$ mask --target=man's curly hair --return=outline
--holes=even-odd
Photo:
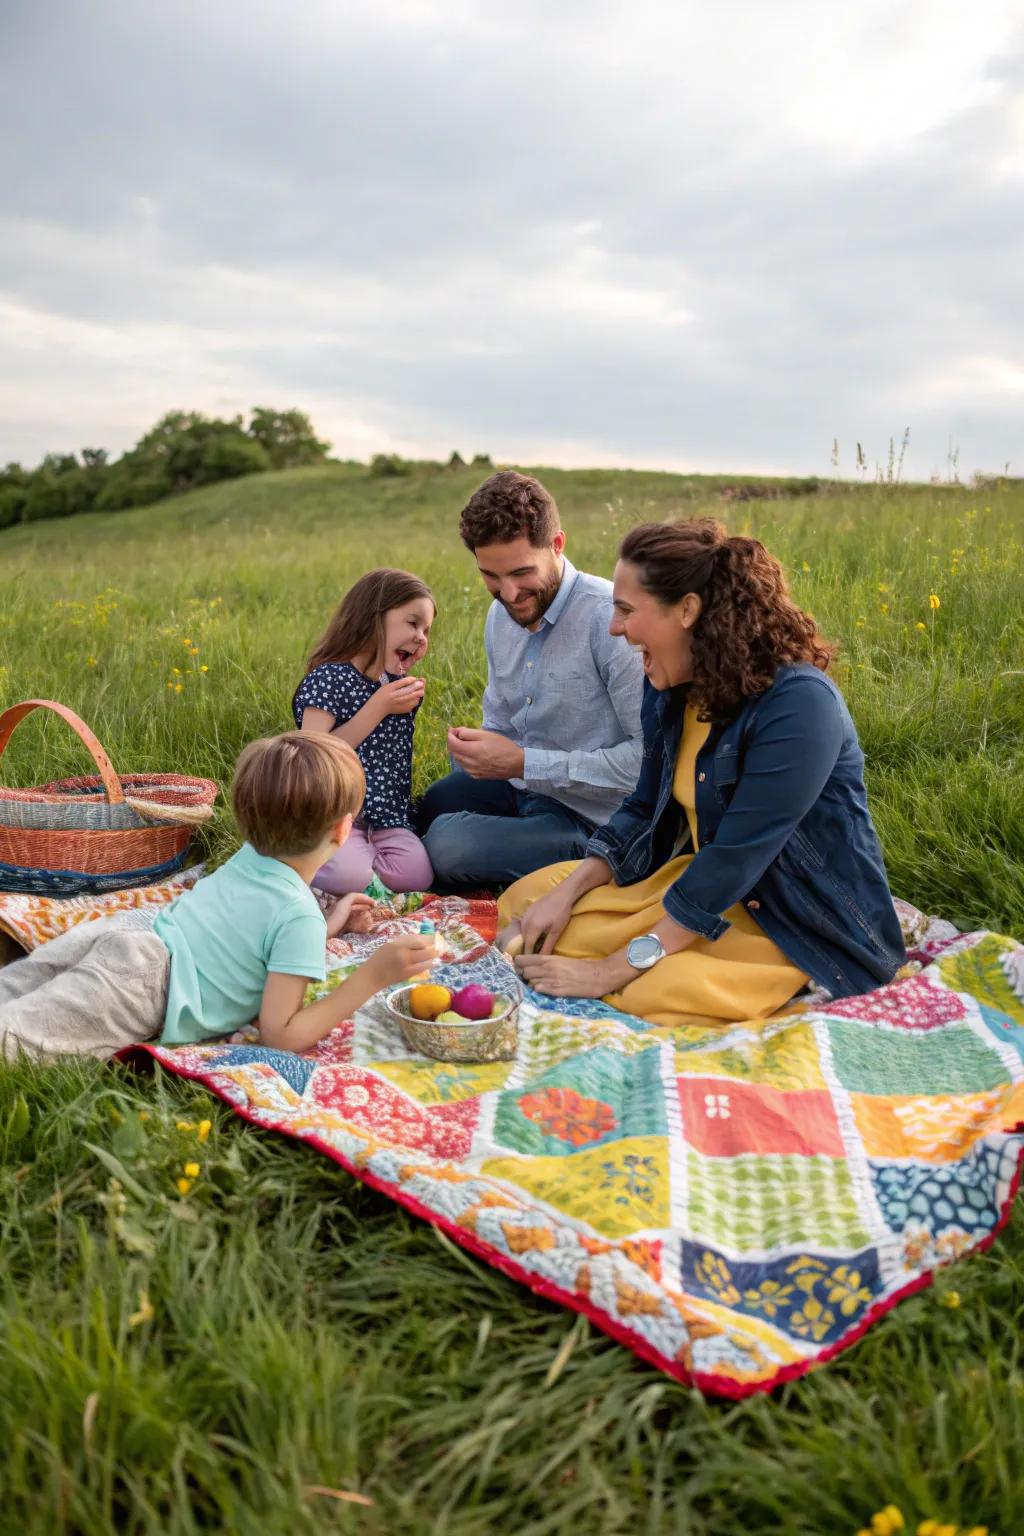
[[[560,519],[554,498],[539,481],[532,477],[512,470],[495,472],[474,492],[460,516],[460,536],[470,552],[485,546],[510,542],[525,535],[534,548],[547,548],[560,530]]]
[[[690,592],[702,598],[702,610],[692,632],[693,676],[688,700],[697,705],[701,719],[720,723],[734,716],[744,701],[769,689],[780,666],[806,662],[826,671],[835,650],[821,635],[813,618],[792,602],[781,566],[757,539],[728,535],[723,525],[711,517],[669,523],[648,523],[632,529],[622,541],[618,557],[636,567],[642,587],[665,606],[674,605]]]

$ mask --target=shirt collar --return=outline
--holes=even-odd
[[[559,588],[554,599],[542,617],[543,621],[553,627],[564,609],[579,573],[568,558],[563,557],[563,573]]]

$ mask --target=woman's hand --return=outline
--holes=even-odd
[[[520,920],[523,955],[536,953],[549,957],[572,915],[573,899],[571,893],[566,893],[563,884],[541,897],[528,908]]]
[[[573,959],[561,956],[524,954],[516,957],[515,964],[517,971],[532,988],[549,996],[591,998],[601,997],[612,990],[605,972],[606,961],[598,959]]]
[[[376,696],[383,716],[395,714],[406,714],[415,709],[424,697],[425,683],[422,678],[412,677],[404,677],[382,685]]]

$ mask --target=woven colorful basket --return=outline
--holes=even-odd
[[[162,879],[183,866],[194,827],[210,819],[218,785],[211,780],[168,774],[118,776],[96,737],[73,711],[51,700],[28,700],[0,713],[0,758],[19,721],[37,708],[50,709],[69,724],[92,755],[99,775],[58,780],[32,789],[0,789],[0,890],[64,897],[119,889]]]

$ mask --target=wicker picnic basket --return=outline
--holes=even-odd
[[[53,711],[70,725],[93,757],[99,775],[58,780],[30,789],[0,788],[0,890],[60,897],[107,891],[161,880],[183,866],[194,827],[210,819],[218,786],[214,781],[171,774],[117,775],[100,743],[80,718],[68,708],[51,700],[28,700],[0,713],[0,758],[20,720],[39,707]]]

